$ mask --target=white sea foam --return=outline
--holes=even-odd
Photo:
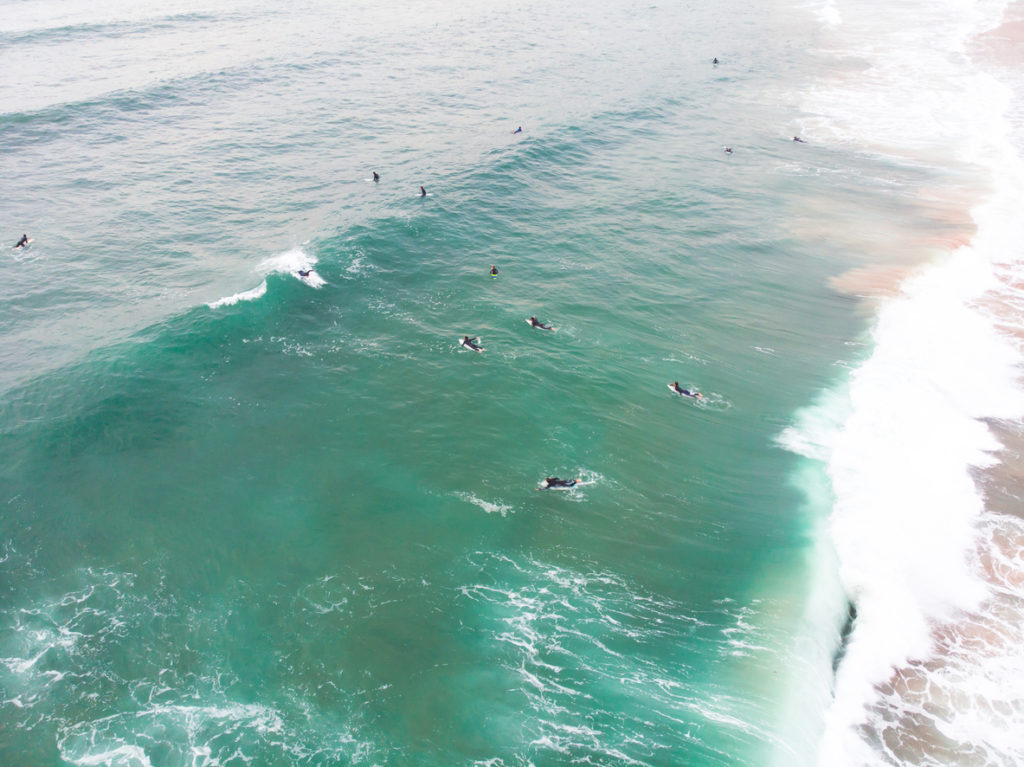
[[[972,242],[903,285],[901,296],[883,305],[872,332],[873,352],[839,389],[825,394],[779,441],[794,451],[826,463],[835,498],[830,527],[844,587],[857,608],[857,617],[835,680],[835,693],[818,754],[823,766],[911,763],[895,744],[917,737],[909,730],[935,728],[934,740],[921,735],[925,751],[957,743],[983,756],[980,763],[1009,764],[1023,754],[1010,733],[1020,731],[1024,708],[985,682],[1009,671],[1011,688],[1024,687],[1021,671],[989,638],[967,652],[959,652],[960,637],[988,632],[998,602],[977,552],[990,550],[988,529],[1003,529],[1011,520],[984,513],[984,497],[975,480],[976,470],[993,465],[999,445],[986,420],[1024,417],[1024,398],[1018,380],[1022,358],[1020,344],[1003,330],[1021,331],[1021,320],[990,308],[1020,299],[1006,275],[1024,259],[1024,225],[1018,209],[1024,196],[1024,172],[1004,117],[1012,91],[973,66],[964,54],[967,33],[994,24],[1002,4],[912,3],[865,8],[855,2],[841,3],[842,25],[830,39],[831,53],[867,63],[864,72],[820,84],[807,98],[805,111],[819,115],[808,123],[819,138],[848,142],[855,148],[899,160],[959,160],[989,176],[993,192],[972,214],[978,228]],[[1014,599],[1024,598],[1024,577],[1013,582]],[[1001,711],[1000,716],[977,716],[988,709]]]
[[[650,593],[614,572],[551,563],[479,551],[472,561],[486,576],[482,582],[467,584],[460,589],[462,598],[473,601],[472,615],[496,656],[495,660],[516,683],[523,700],[523,762],[531,761],[536,753],[545,761],[611,764],[661,764],[672,746],[700,742],[702,748],[715,750],[715,742],[701,742],[702,724],[713,723],[715,732],[727,727],[746,740],[758,740],[785,751],[775,734],[756,724],[760,717],[748,715],[749,702],[720,693],[711,696],[703,683],[660,651],[666,643],[710,641],[702,653],[735,665],[735,652],[758,657],[750,665],[756,669],[768,658],[781,662],[761,644],[766,640],[753,613],[758,604],[722,603],[722,612],[733,621],[724,631],[703,622],[683,604]],[[612,711],[602,710],[601,688],[613,689],[620,702]]]
[[[268,287],[266,279],[268,275],[277,273],[290,275],[311,287],[320,288],[327,282],[314,270],[306,277],[300,277],[299,271],[313,270],[317,262],[316,258],[308,254],[301,248],[295,248],[263,259],[254,270],[265,278],[257,287],[222,298],[207,304],[211,309],[234,305],[240,302],[257,300],[265,295]]]
[[[286,729],[283,720],[273,709],[255,704],[228,704],[224,705],[163,705],[137,711],[116,714],[98,719],[74,724],[62,732],[57,743],[62,759],[77,765],[150,765],[147,749],[173,753],[183,763],[186,756],[211,756],[211,743],[226,736],[232,741],[231,751],[197,763],[210,765],[222,763],[219,756],[248,760],[239,750],[237,742],[246,741],[251,749],[253,742],[266,743],[270,751],[277,751]]]
[[[299,276],[299,271],[313,270],[317,262],[317,258],[309,254],[300,247],[296,247],[282,253],[266,258],[258,264],[256,269],[258,273],[265,275],[276,273],[288,274],[313,287],[318,288],[326,284],[322,277],[314,271],[309,276],[304,278]]]
[[[456,496],[480,508],[489,514],[497,513],[504,517],[515,511],[514,507],[508,505],[501,502],[492,502],[482,499],[471,493],[465,492],[457,492]]]
[[[255,300],[265,295],[267,288],[267,284],[265,279],[260,285],[247,291],[243,291],[206,304],[212,309],[233,305],[241,301],[250,301]]]

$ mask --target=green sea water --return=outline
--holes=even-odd
[[[842,188],[793,173],[801,153],[824,151],[789,142],[791,108],[777,82],[801,76],[799,10],[733,8],[727,32],[718,9],[614,2],[596,11],[532,3],[514,10],[483,3],[455,10],[414,4],[397,11],[220,7],[139,19],[111,4],[104,22],[47,26],[35,16],[7,35],[9,57],[102,58],[104,80],[53,76],[54,103],[9,76],[2,91],[32,104],[3,116],[0,168],[18,191],[3,202],[5,232],[32,225],[33,247],[5,267],[0,416],[0,761],[14,765],[554,764],[751,765],[810,762],[838,628],[829,609],[810,621],[820,552],[803,459],[775,445],[792,414],[840,376],[864,321],[826,282],[849,265],[788,226],[804,196]],[[538,482],[553,475],[583,479],[571,492],[537,492]],[[704,392],[699,403],[668,392],[670,381]],[[464,334],[481,337],[481,355],[458,348]],[[529,327],[529,315],[556,326],[552,334]],[[323,283],[299,279],[295,270],[312,266]]]

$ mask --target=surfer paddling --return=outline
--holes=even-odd
[[[466,348],[479,352],[486,350],[484,348],[476,343],[480,339],[477,337],[470,338],[467,334],[460,341],[460,345]]]
[[[668,385],[668,388],[679,395],[695,399],[703,399],[703,395],[699,392],[694,390],[694,391],[680,387],[679,382],[674,382]]]
[[[566,489],[571,488],[578,484],[581,480],[577,479],[566,480],[556,477],[547,477],[537,489],[538,490],[555,489]]]
[[[527,321],[532,327],[540,329],[550,331],[555,329],[552,326],[541,323],[535,316],[531,316]]]
[[[27,234],[23,234],[22,236],[15,246],[13,246],[13,249],[20,249],[26,247],[31,241]]]

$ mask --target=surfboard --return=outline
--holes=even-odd
[[[482,347],[476,348],[466,343],[464,339],[460,337],[459,342],[460,346],[478,352],[482,352],[486,350]]]

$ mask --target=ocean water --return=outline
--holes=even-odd
[[[0,319],[0,763],[16,765],[730,765],[1017,764],[1024,756],[1020,438],[1022,120],[1018,7],[995,3],[774,2],[761,6],[606,2],[593,9],[546,2],[347,4],[52,2],[0,2],[0,223],[13,245],[24,230],[34,242],[5,256]],[[580,478],[570,491],[536,491],[544,477]],[[706,395],[697,402],[669,392],[672,380]],[[458,347],[465,334],[481,338],[482,354]],[[529,327],[530,315],[556,327],[551,333]]]

